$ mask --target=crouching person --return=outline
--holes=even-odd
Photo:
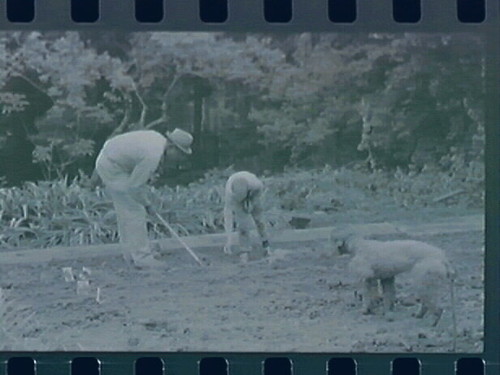
[[[261,195],[264,187],[263,183],[254,174],[244,171],[232,174],[227,181],[225,188],[224,223],[227,239],[224,252],[228,254],[236,253],[248,253],[248,256],[253,257],[258,254],[251,254],[250,230],[253,220],[257,229],[261,242],[264,255],[269,249],[269,244],[265,226],[262,215],[263,211],[261,199]],[[237,232],[238,230],[239,251],[235,251],[237,247],[235,237],[232,233],[236,224]]]
[[[119,237],[125,259],[129,263],[139,268],[159,266],[163,264],[155,259],[149,244],[146,221],[146,214],[154,212],[148,201],[146,186],[149,180],[164,158],[166,163],[177,161],[185,154],[191,154],[191,146],[193,139],[191,134],[180,129],[176,129],[171,132],[167,132],[165,136],[155,131],[149,130],[133,131],[116,136],[106,141],[97,158],[95,170],[101,179],[111,197],[116,212]]]

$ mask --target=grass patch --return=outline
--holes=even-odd
[[[287,228],[290,215],[295,213],[310,214],[317,212],[329,214],[344,213],[372,205],[381,205],[411,210],[416,207],[446,207],[481,208],[484,203],[484,173],[481,165],[470,165],[454,171],[443,171],[428,169],[418,172],[398,170],[394,171],[369,171],[359,166],[348,168],[332,169],[328,167],[312,170],[289,170],[279,175],[262,177],[266,187],[263,197],[267,220],[272,228]],[[100,187],[95,192],[87,188],[81,179],[71,180],[64,179],[55,181],[41,181],[37,183],[27,183],[22,187],[0,188],[0,247],[5,248],[40,248],[61,245],[67,246],[110,243],[118,241],[115,215],[111,201]],[[225,181],[234,170],[211,170],[201,179],[186,186],[175,186],[148,187],[151,200],[158,211],[181,235],[215,233],[223,230],[223,197]],[[169,237],[170,233],[152,218],[148,224],[151,238]]]

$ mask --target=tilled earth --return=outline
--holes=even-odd
[[[218,248],[195,251],[209,264],[200,268],[184,250],[168,251],[163,254],[164,270],[131,270],[120,257],[87,259],[13,266],[0,266],[0,350],[87,351],[180,351],[365,352],[448,352],[452,350],[453,335],[450,303],[437,327],[432,327],[428,319],[416,319],[412,315],[418,308],[411,287],[411,275],[402,275],[397,282],[399,303],[391,314],[362,315],[359,297],[359,284],[348,270],[349,257],[335,255],[328,240],[301,244],[292,243],[274,248],[271,255],[266,258],[245,263],[235,256],[227,256]],[[480,352],[483,346],[483,263],[484,259],[483,234],[480,230],[461,233],[430,235],[423,240],[443,248],[457,271],[455,289],[458,324],[457,352]],[[70,267],[76,278],[84,272],[90,281],[88,288],[81,284],[77,294],[77,281],[65,281],[62,267]]]

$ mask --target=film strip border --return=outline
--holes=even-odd
[[[352,0],[323,0],[319,1],[297,0],[121,0],[119,6],[112,0],[6,0],[0,3],[0,28],[80,28],[99,27],[114,28],[126,25],[130,29],[166,29],[171,30],[191,28],[195,26],[204,27],[210,30],[238,28],[248,30],[274,28],[287,29],[307,27],[317,29],[385,29],[434,30],[446,31],[467,26],[473,29],[492,23],[497,19],[498,7],[494,0],[396,0],[374,1]]]
[[[117,374],[126,375],[225,375],[347,375],[389,374],[394,375],[436,375],[440,374],[471,375],[482,375],[494,373],[486,370],[485,362],[479,357],[463,357],[451,362],[430,361],[411,357],[395,356],[390,361],[381,361],[375,356],[357,359],[348,357],[329,358],[322,355],[315,355],[311,357],[279,357],[255,355],[237,355],[208,357],[203,355],[175,356],[135,356],[128,353],[124,355],[102,355],[98,357],[90,356],[86,357],[80,356],[70,357],[66,355],[55,358],[17,356],[5,361],[5,366],[0,371],[1,375],[109,375]]]
[[[5,0],[0,3],[0,29],[56,29],[121,28],[132,30],[200,30],[291,31],[297,30],[350,31],[374,30],[400,32],[405,31],[439,31],[443,32],[466,31],[494,31],[490,41],[497,44],[498,2],[490,0],[307,0],[55,0]],[[133,353],[108,354],[68,353],[39,354],[25,353],[0,353],[0,375],[67,375],[127,374],[246,375],[307,375],[311,374],[362,375],[392,374],[397,375],[439,375],[443,374],[474,375],[498,373],[498,361],[487,362],[489,358],[498,358],[498,349],[490,346],[485,356],[451,355],[370,355],[336,356],[321,354],[274,355],[270,354],[177,354],[141,355]],[[490,222],[489,228],[496,228],[497,218]],[[486,321],[492,321],[492,311],[486,313]],[[498,129],[490,139],[498,140]],[[499,147],[494,145],[489,141],[489,147]],[[486,292],[491,296],[494,292],[490,290]],[[493,117],[498,119],[498,112]]]

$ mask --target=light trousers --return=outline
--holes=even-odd
[[[233,199],[227,199],[224,208],[224,224],[227,237],[227,242],[225,248],[226,252],[231,252],[234,245],[236,245],[236,238],[232,235],[235,223],[238,233],[240,247],[250,247],[250,231],[254,222],[261,240],[264,241],[268,239],[266,231],[266,228],[263,217],[263,211],[260,199],[260,194],[256,194],[253,200],[250,202],[248,211],[245,208],[243,202],[240,202]]]
[[[118,231],[120,242],[124,256],[127,261],[132,261],[151,253],[147,231],[146,212],[143,201],[143,191],[140,189],[130,189],[127,185],[129,174],[122,170],[117,164],[105,157],[100,157],[96,163],[96,170],[106,186],[106,190],[112,199],[116,214],[118,227]]]

